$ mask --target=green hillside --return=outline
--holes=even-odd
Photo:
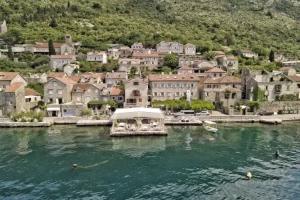
[[[72,34],[75,39],[82,41],[84,46],[103,49],[106,43],[123,43],[129,45],[135,41],[139,41],[151,46],[162,40],[176,40],[183,43],[190,42],[196,44],[201,51],[220,49],[224,46],[229,46],[233,49],[249,48],[263,55],[267,55],[271,48],[292,57],[300,57],[300,2],[296,0],[178,0],[73,0],[68,2],[64,0],[45,0],[41,1],[31,0],[19,0],[9,1],[0,1],[0,19],[6,19],[11,33],[3,37],[14,42],[30,42],[38,40],[61,40],[65,33]]]

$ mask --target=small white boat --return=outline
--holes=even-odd
[[[203,125],[205,130],[206,130],[210,132],[216,133],[218,131],[217,126],[218,125],[214,122],[210,121],[204,121],[204,124]]]

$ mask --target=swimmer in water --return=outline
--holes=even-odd
[[[279,150],[277,150],[274,155],[276,159],[280,157]]]
[[[79,165],[75,163],[72,165],[72,169],[87,169],[95,167],[99,165],[102,165],[108,163],[108,160],[104,161],[91,165],[87,166],[79,166]]]

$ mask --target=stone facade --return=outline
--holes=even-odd
[[[76,61],[76,57],[73,55],[51,55],[50,58],[50,67],[55,70],[57,69],[62,70],[64,66],[70,64],[75,61]]]
[[[245,98],[251,100],[257,100],[254,98],[256,98],[258,90],[260,90],[263,94],[263,98],[270,102],[274,101],[279,100],[281,96],[286,95],[295,95],[299,97],[299,87],[297,83],[293,78],[293,77],[286,76],[283,72],[277,71],[270,72],[264,71],[258,71],[260,72],[252,73],[243,73],[243,78],[244,90]]]
[[[44,86],[44,99],[45,103],[50,104],[64,104],[72,101],[71,92],[74,84],[75,86],[76,82],[71,79],[66,77],[60,78],[61,77],[57,77],[55,78],[50,78]]]
[[[23,111],[25,111],[25,85],[22,83],[14,83],[12,84],[6,88],[4,92],[1,92],[0,96],[1,100],[1,108],[2,114],[7,116],[8,115],[11,113],[17,113]]]
[[[78,83],[73,86],[72,93],[72,102],[75,103],[81,103],[85,105],[89,102],[93,100],[97,100],[101,99],[101,93],[102,89],[99,86],[87,83]]]
[[[171,54],[169,53],[182,54],[184,51],[184,46],[181,44],[177,42],[167,42],[163,41],[158,44],[157,44],[156,48],[158,53],[163,54]]]
[[[26,85],[27,85],[27,81],[19,74],[15,72],[0,72],[0,90],[4,90],[9,86],[14,83],[22,83]]]
[[[187,55],[192,56],[196,55],[196,46],[192,44],[188,43],[189,44],[184,45],[184,54]]]
[[[208,70],[204,72],[204,74],[206,77],[213,78],[224,77],[226,74],[226,72],[220,68],[216,67],[213,68]]]
[[[179,98],[190,96],[191,99],[198,99],[199,97],[199,89],[198,85],[200,80],[199,77],[191,74],[181,74],[173,75],[175,74],[171,75],[149,75],[149,87],[152,100],[160,100],[177,99],[181,99]]]
[[[227,108],[227,110],[231,107],[233,107],[237,102],[241,100],[242,94],[242,83],[240,78],[231,76],[222,76],[224,77],[212,78],[207,78],[204,82],[202,92],[202,99],[208,101],[213,102],[217,107],[218,108]]]
[[[141,65],[149,67],[149,69],[154,69],[161,65],[162,61],[160,57],[157,52],[148,51],[146,52],[134,52],[132,56],[133,59],[137,59],[141,60]]]
[[[136,79],[129,80],[125,82],[125,98],[124,107],[147,107],[148,105],[148,80],[146,80],[139,78],[134,78]]]
[[[105,83],[106,83],[108,87],[116,86],[121,83],[126,81],[128,77],[126,72],[110,72],[112,73],[107,73],[105,77]]]
[[[88,52],[87,55],[87,61],[90,62],[99,62],[103,64],[107,64],[108,60],[107,61],[107,56],[106,52]]]

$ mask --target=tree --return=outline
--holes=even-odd
[[[179,63],[179,59],[177,55],[172,53],[173,54],[167,54],[169,55],[165,56],[164,61],[164,65],[170,67],[172,69],[176,69],[178,67]]]
[[[131,67],[129,74],[129,78],[134,78],[134,76],[135,76],[137,72],[137,68],[133,66],[134,67]]]
[[[49,25],[50,27],[55,28],[58,26],[56,19],[53,17],[52,17]]]
[[[12,51],[12,47],[10,44],[8,47],[8,58],[12,60],[14,59],[14,55]]]
[[[48,44],[49,51],[49,55],[56,55],[55,49],[54,46],[52,39],[49,39]]]
[[[269,56],[269,58],[270,62],[274,62],[275,60],[275,54],[273,50],[271,50]]]

